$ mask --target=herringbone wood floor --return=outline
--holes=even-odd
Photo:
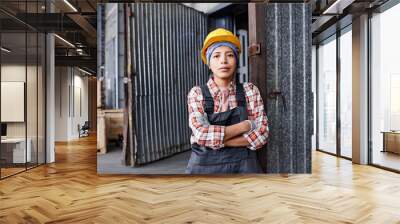
[[[0,223],[180,223],[374,223],[400,223],[400,175],[368,166],[352,165],[350,161],[336,158],[316,151],[313,155],[313,175],[277,175],[214,177],[150,176],[96,176],[96,142],[94,137],[67,144],[58,144],[56,150],[56,163],[40,167],[7,179],[0,181]]]

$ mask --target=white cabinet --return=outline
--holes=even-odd
[[[12,147],[12,162],[15,163],[20,163],[31,162],[32,160],[32,155],[31,151],[32,143],[31,139],[28,138],[25,142],[25,138],[8,138],[6,139],[2,139],[1,142],[2,146]],[[25,143],[26,143],[27,143],[26,152],[25,149]]]

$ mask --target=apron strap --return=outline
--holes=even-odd
[[[204,111],[208,114],[213,114],[214,112],[214,101],[209,90],[208,86],[207,85],[203,85],[201,86],[200,86],[204,100]]]
[[[247,106],[245,94],[243,86],[241,83],[236,83],[236,98],[238,106],[239,106],[247,108]]]
[[[203,85],[201,86],[200,86],[204,100],[204,111],[208,114],[213,114],[214,112],[214,101],[207,85]],[[247,104],[244,89],[243,85],[240,83],[236,83],[236,98],[238,106],[246,108],[245,112],[247,116]]]
[[[247,120],[248,118],[247,104],[243,84],[242,84],[238,82],[236,84],[236,98],[239,109],[240,107],[243,108],[240,117],[241,115],[241,120]]]

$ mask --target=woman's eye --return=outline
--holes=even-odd
[[[215,58],[219,57],[219,55],[214,55],[213,58]]]
[[[235,56],[232,54],[227,55],[230,57],[231,57]]]

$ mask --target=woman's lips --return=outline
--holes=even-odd
[[[219,68],[220,71],[229,71],[229,68]]]

